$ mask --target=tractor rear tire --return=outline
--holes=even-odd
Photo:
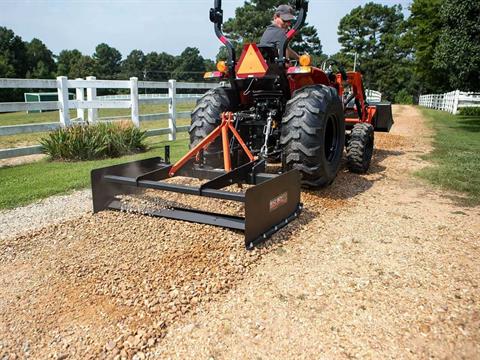
[[[301,185],[308,188],[318,188],[331,184],[338,173],[343,152],[345,139],[345,124],[342,103],[335,89],[322,85],[314,85],[305,87],[293,93],[292,99],[287,102],[286,110],[282,120],[281,143],[283,147],[283,170],[298,169],[302,175]]]
[[[371,124],[363,123],[359,123],[354,125],[350,135],[350,138],[346,146],[347,160],[347,166],[350,171],[356,173],[366,173],[369,169],[373,153],[374,141],[374,129]]]
[[[232,111],[234,102],[231,95],[231,91],[226,88],[219,87],[210,90],[206,93],[198,100],[195,108],[191,114],[191,124],[189,129],[190,143],[190,149],[196,145],[216,128],[221,122],[221,113],[227,111]],[[223,167],[223,153],[221,140],[219,136],[201,153],[203,158],[203,164],[216,168]]]

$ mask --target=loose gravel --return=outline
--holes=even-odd
[[[329,189],[302,192],[305,210],[300,218],[274,235],[265,245],[253,251],[245,251],[242,233],[204,225],[147,217],[124,212],[83,213],[60,223],[43,226],[41,221],[29,231],[14,230],[0,240],[0,358],[54,358],[59,359],[112,358],[116,359],[173,358],[211,359],[328,358],[478,358],[480,353],[479,269],[480,241],[480,209],[465,207],[451,200],[452,194],[438,191],[412,178],[411,172],[427,165],[419,156],[430,150],[429,136],[417,111],[411,107],[395,107],[396,124],[391,134],[377,134],[374,163],[369,174],[360,176],[343,171]],[[126,205],[171,206],[156,199],[160,193],[146,193],[143,198],[125,198]],[[195,197],[183,198],[171,197],[169,201],[199,205]],[[229,204],[222,204],[224,210],[241,211]],[[19,219],[28,210],[16,209]],[[214,203],[206,203],[207,208],[218,209]]]
[[[71,195],[53,196],[33,204],[11,210],[6,210],[0,211],[0,239],[4,239],[8,237],[12,237],[24,232],[39,229],[51,224],[56,224],[66,220],[78,218],[91,211],[92,203],[90,190],[74,191]]]
[[[139,195],[123,195],[118,197],[122,204],[122,210],[129,212],[134,212],[147,213],[158,210],[173,208],[195,209],[210,212],[215,212],[227,215],[238,216],[244,216],[244,204],[239,202],[213,198],[203,197],[172,192],[153,190],[150,189]],[[176,177],[163,180],[163,182],[199,187],[204,181],[193,178],[181,177]],[[250,185],[242,185],[234,184],[221,189],[231,192],[245,192]]]

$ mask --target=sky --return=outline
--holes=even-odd
[[[0,0],[0,25],[11,29],[25,41],[29,41],[35,37],[43,41],[55,55],[64,49],[77,49],[85,54],[92,55],[97,44],[104,42],[118,49],[125,58],[131,50],[138,49],[146,53],[153,51],[160,52],[164,51],[173,55],[178,55],[188,46],[197,47],[205,58],[214,59],[221,44],[215,36],[212,25],[209,20],[209,10],[213,5],[214,0],[14,0]],[[322,43],[324,53],[333,54],[340,49],[337,39],[337,29],[340,19],[354,8],[370,1],[360,0],[310,0],[307,22],[316,27]],[[244,4],[244,0],[223,0],[224,19],[234,16],[235,8]],[[412,0],[378,0],[374,2],[390,5],[401,4],[405,13],[408,17],[408,6]]]

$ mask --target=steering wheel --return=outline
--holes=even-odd
[[[328,58],[324,63],[325,70],[324,68],[324,70],[327,75],[328,76],[333,73],[333,71],[332,66],[336,66],[336,67],[341,75],[343,81],[347,81],[347,74],[344,67],[337,61],[331,58]],[[328,69],[327,67],[328,64]]]

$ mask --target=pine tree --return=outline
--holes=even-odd
[[[411,70],[410,50],[405,41],[406,23],[402,14],[400,5],[388,6],[370,2],[363,6],[356,7],[348,14],[341,19],[338,30],[339,40],[342,47],[341,52],[344,57],[348,56],[353,59],[354,53],[357,53],[357,70],[363,72],[365,87],[382,92],[387,99],[393,100],[397,92],[406,87],[410,90],[411,86]]]
[[[448,74],[448,85],[451,90],[456,89],[467,91],[480,91],[480,2],[468,0],[444,0],[441,9],[441,18],[444,24],[434,56],[434,65],[437,71],[442,71]]]

